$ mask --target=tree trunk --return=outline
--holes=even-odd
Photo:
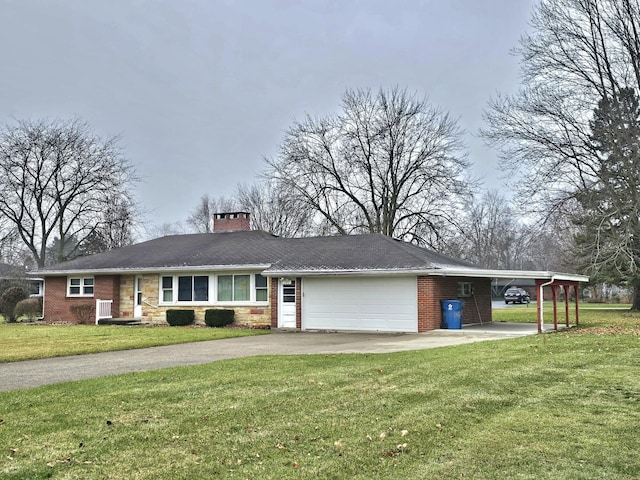
[[[632,311],[640,311],[640,281],[637,280],[634,284],[633,289],[633,300],[631,308]]]

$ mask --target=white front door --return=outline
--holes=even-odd
[[[296,328],[296,283],[295,279],[279,279],[279,327],[282,328]]]
[[[136,276],[134,284],[134,318],[142,318],[142,276]]]

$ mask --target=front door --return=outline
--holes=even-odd
[[[142,276],[135,276],[134,295],[134,318],[142,318]]]
[[[296,283],[295,279],[280,279],[279,284],[279,328],[296,328]]]

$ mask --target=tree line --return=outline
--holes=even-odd
[[[308,114],[285,132],[276,157],[264,159],[265,170],[252,185],[240,185],[229,199],[203,196],[185,220],[188,231],[210,232],[212,213],[228,210],[250,210],[255,227],[282,236],[377,233],[427,246],[489,268],[565,270],[587,273],[595,280],[634,288],[634,308],[640,308],[640,203],[638,199],[640,182],[640,101],[640,0],[540,0],[532,12],[530,27],[514,52],[520,59],[522,83],[517,93],[493,97],[484,112],[486,126],[479,133],[500,155],[516,194],[509,200],[494,191],[482,192],[480,182],[469,174],[470,163],[458,121],[416,93],[400,88],[346,89],[336,113],[319,118]],[[5,258],[8,245],[24,245],[37,266],[124,245],[135,240],[134,221],[138,209],[127,194],[137,181],[134,168],[120,151],[117,138],[98,138],[83,121],[21,121],[0,130],[0,247]]]

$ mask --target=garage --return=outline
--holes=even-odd
[[[403,332],[418,332],[417,313],[417,282],[415,277],[333,277],[304,277],[302,284],[302,330],[349,330]]]

